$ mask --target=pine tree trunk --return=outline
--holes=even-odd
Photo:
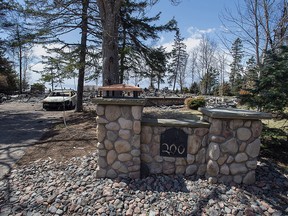
[[[80,112],[83,111],[83,91],[84,87],[85,67],[86,56],[87,40],[88,20],[88,18],[87,13],[89,4],[89,0],[82,0],[82,24],[81,29],[82,31],[81,36],[80,55],[79,64],[80,66],[79,71],[78,82],[77,91],[77,95],[76,112]]]
[[[97,0],[97,2],[99,9],[103,31],[102,39],[102,45],[103,65],[102,69],[103,75],[103,86],[119,83],[119,76],[118,53],[118,39],[119,17],[120,7],[123,1],[124,0],[109,0],[111,1],[103,0]]]

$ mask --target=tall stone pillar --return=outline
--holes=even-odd
[[[262,122],[258,119],[270,119],[272,114],[251,111],[247,110],[231,109],[207,109],[201,108],[200,110],[203,114],[203,120],[208,121],[210,124],[208,143],[207,164],[207,171],[206,176],[211,183],[220,182],[231,182],[249,184],[253,184],[255,181],[255,170],[257,166],[257,159],[260,149],[260,136],[262,129]]]
[[[140,178],[140,142],[141,122],[143,107],[145,103],[144,99],[103,98],[95,99],[97,116],[96,119],[97,123],[98,153],[99,153],[97,169],[97,178],[103,178],[105,177],[114,179],[120,177]]]

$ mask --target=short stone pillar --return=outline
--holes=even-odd
[[[98,151],[99,155],[97,169],[96,173],[98,178],[103,178],[105,177],[113,179],[119,177],[140,178],[140,142],[141,122],[143,107],[145,103],[145,99],[111,98],[97,98],[92,102],[96,103],[96,108],[97,118],[96,116],[97,125]]]
[[[210,123],[208,142],[207,165],[207,171],[206,176],[210,182],[216,183],[217,182],[224,182],[228,183],[231,182],[249,184],[253,184],[255,181],[255,170],[257,166],[257,156],[259,155],[260,147],[260,136],[262,129],[262,122],[258,119],[270,119],[272,114],[236,109],[212,109],[200,108],[199,111],[203,113],[203,120]]]

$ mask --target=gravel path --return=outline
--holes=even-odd
[[[14,168],[11,172],[10,176],[0,182],[0,215],[70,215],[164,215],[271,215],[275,216],[282,215],[288,215],[288,175],[279,172],[276,165],[264,160],[258,162],[257,173],[257,182],[254,186],[215,184],[210,184],[204,179],[187,179],[181,176],[151,176],[144,179],[133,180],[125,179],[119,180],[95,179],[96,159],[96,154],[89,156],[74,158],[64,163],[57,163],[52,160],[37,161],[26,166]]]

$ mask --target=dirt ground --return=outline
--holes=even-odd
[[[78,113],[70,112],[66,117],[66,126],[64,122],[55,124],[52,129],[45,133],[38,142],[36,142],[34,146],[32,146],[27,149],[25,154],[17,163],[19,166],[31,163],[31,162],[43,159],[53,159],[57,161],[65,161],[70,158],[82,156],[87,155],[95,151],[97,142],[96,131],[96,127],[95,112],[90,111],[88,112]]]
[[[78,157],[90,154],[96,150],[97,141],[96,132],[96,113],[94,108],[85,106],[86,111],[82,113],[68,112],[66,115],[66,126],[63,118],[63,123],[55,123],[53,127],[42,136],[41,139],[32,146],[27,149],[25,155],[16,164],[20,166],[25,165],[38,160],[47,159],[52,159],[63,162],[72,157]],[[187,113],[187,109],[181,109],[181,111],[173,109],[169,110],[157,109],[149,107],[144,108],[144,117],[173,118],[183,117],[191,118],[191,114]],[[200,119],[196,115],[191,119]],[[55,114],[58,113],[56,110]]]

